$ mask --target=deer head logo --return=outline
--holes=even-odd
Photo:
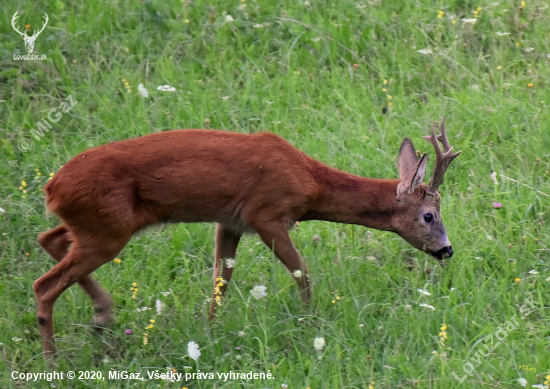
[[[49,19],[47,14],[44,15],[45,20],[43,26],[39,31],[35,31],[31,37],[27,35],[26,30],[24,33],[20,32],[16,24],[16,20],[18,16],[18,10],[13,16],[12,21],[12,26],[16,32],[20,34],[24,40],[26,50],[30,54],[33,52],[35,41],[39,34],[43,31],[47,24]]]

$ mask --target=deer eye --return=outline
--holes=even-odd
[[[432,221],[433,219],[433,214],[431,213],[428,213],[424,214],[424,221],[428,223]]]

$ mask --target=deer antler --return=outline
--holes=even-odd
[[[432,124],[432,136],[423,136],[423,138],[429,141],[434,147],[436,154],[436,160],[433,173],[428,190],[433,193],[437,192],[438,188],[441,183],[446,170],[453,159],[461,153],[461,151],[452,154],[453,147],[450,146],[447,136],[445,126],[445,118],[444,116],[441,126],[441,134],[435,135],[436,122]],[[440,147],[438,141],[442,143],[443,147],[443,152]]]
[[[15,24],[18,17],[18,11],[16,11],[12,18],[12,25],[13,29],[17,32],[22,36],[23,36],[27,37],[26,32],[25,30],[25,33],[20,32],[16,26]]]
[[[45,21],[43,25],[41,30],[37,32],[35,32],[33,33],[33,37],[38,36],[45,28],[49,20],[49,18],[47,14],[45,14],[44,19],[45,17]]]

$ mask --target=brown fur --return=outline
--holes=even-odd
[[[112,303],[108,295],[90,276],[95,269],[116,257],[135,232],[148,225],[164,222],[217,222],[215,277],[222,276],[225,284],[214,293],[209,318],[214,316],[216,296],[224,293],[234,269],[224,266],[224,259],[234,258],[241,235],[248,231],[255,231],[291,272],[300,270],[303,275],[295,277],[303,300],[308,303],[310,299],[309,271],[289,238],[288,230],[295,222],[313,219],[355,224],[398,233],[416,247],[427,251],[440,249],[441,243],[430,240],[429,230],[418,228],[419,208],[439,210],[439,198],[425,195],[425,185],[416,185],[426,162],[418,162],[409,152],[400,164],[400,171],[408,170],[407,187],[398,179],[383,180],[360,177],[334,169],[309,157],[278,136],[268,133],[249,135],[207,130],[175,130],[112,143],[83,152],[69,161],[45,187],[47,207],[61,219],[62,225],[41,235],[38,242],[59,264],[35,282],[34,287],[38,303],[38,320],[42,333],[45,356],[53,355],[53,305],[61,293],[75,282],[79,282],[98,307],[97,323],[102,326],[109,322]],[[398,184],[402,193],[409,191],[410,195],[398,195]]]

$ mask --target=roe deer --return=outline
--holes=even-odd
[[[427,164],[427,153],[419,161],[411,140],[404,138],[399,153],[398,168],[400,179],[381,179],[365,178],[337,170],[309,157],[278,136],[270,133],[260,133],[251,135],[209,130],[174,130],[111,143],[85,151],[68,161],[45,187],[47,208],[61,219],[61,225],[39,236],[39,244],[59,263],[34,283],[37,305],[37,319],[41,332],[45,357],[54,356],[53,307],[56,300],[71,285],[78,282],[96,305],[96,325],[103,326],[108,324],[113,303],[110,297],[90,275],[96,269],[115,258],[137,230],[151,224],[165,222],[216,222],[214,290],[208,318],[213,318],[215,310],[232,276],[233,268],[225,260],[233,260],[243,232],[256,232],[292,274],[299,287],[301,298],[308,305],[310,298],[310,282],[308,268],[291,241],[288,231],[297,221],[318,220],[355,224],[396,233],[416,248],[441,261],[452,256],[453,252],[441,219],[439,187],[448,164],[460,153],[452,153],[442,121],[440,136],[435,134],[435,123],[428,139],[434,146],[436,153],[435,167],[429,187],[422,182]]]

